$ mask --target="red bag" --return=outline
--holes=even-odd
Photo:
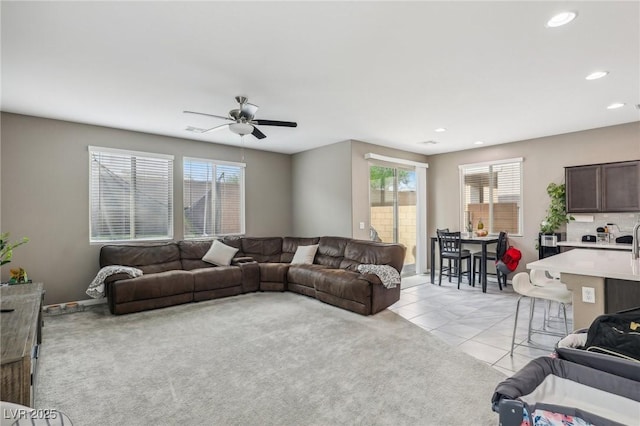
[[[517,268],[519,261],[522,257],[521,252],[517,248],[510,246],[506,251],[504,255],[501,260],[506,266],[510,271],[514,271]]]

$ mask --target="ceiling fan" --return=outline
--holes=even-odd
[[[183,111],[184,113],[202,115],[232,121],[232,122],[206,129],[191,127],[187,127],[187,130],[199,133],[205,133],[229,127],[229,130],[241,136],[251,134],[260,140],[267,136],[255,126],[258,125],[288,127],[298,127],[296,122],[281,121],[260,119],[254,119],[259,106],[247,102],[249,98],[242,96],[236,96],[235,99],[239,103],[239,107],[229,111],[228,116],[224,116],[192,111]]]

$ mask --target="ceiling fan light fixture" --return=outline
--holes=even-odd
[[[233,123],[229,125],[229,128],[232,132],[242,136],[252,133],[254,128],[252,124],[240,122],[238,123]]]

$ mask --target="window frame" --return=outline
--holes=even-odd
[[[174,223],[175,219],[174,209],[175,205],[174,176],[175,158],[173,155],[130,150],[94,146],[88,145],[89,161],[89,239],[90,245],[146,242],[153,241],[169,241],[174,239]],[[130,238],[126,239],[94,239],[93,234],[94,225],[93,222],[93,188],[94,176],[92,171],[93,157],[93,153],[127,156],[134,162],[136,158],[144,159],[163,160],[167,160],[167,173],[168,188],[167,199],[169,203],[167,211],[167,234],[160,237],[135,237],[135,218],[136,214],[135,205],[129,207],[130,227],[129,232]],[[135,196],[133,192],[129,196],[131,197]]]
[[[524,158],[519,157],[506,159],[459,165],[460,213],[459,221],[461,230],[466,230],[466,214],[465,209],[466,205],[465,192],[465,171],[472,168],[485,167],[489,167],[489,172],[491,175],[491,167],[509,164],[518,164],[520,177],[519,182],[518,225],[518,231],[515,233],[509,233],[510,236],[522,237],[524,234],[524,196],[523,192],[524,184]],[[493,220],[493,200],[490,196],[489,203],[490,216],[485,224],[490,234],[496,234],[500,231],[493,229]]]
[[[184,156],[182,159],[182,186],[183,190],[182,199],[183,229],[183,239],[192,241],[203,240],[211,240],[226,236],[243,236],[246,232],[246,206],[245,202],[246,192],[246,163],[228,161],[197,157]],[[241,170],[240,177],[240,213],[239,217],[240,227],[240,231],[236,233],[215,233],[211,235],[193,236],[187,236],[187,221],[184,215],[187,206],[185,202],[186,186],[186,163],[189,161],[199,162],[211,164],[214,167],[212,176],[216,175],[215,167],[220,166],[228,166],[237,167]],[[212,197],[212,201],[216,198]]]

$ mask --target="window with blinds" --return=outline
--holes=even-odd
[[[477,230],[480,221],[490,233],[497,233],[505,231],[512,235],[522,235],[522,159],[514,159],[488,163],[460,165],[460,176],[462,204],[463,208],[461,212],[461,230]]]
[[[241,163],[231,163],[202,159],[185,158],[183,171],[184,175],[184,239],[207,238],[217,236],[245,234],[244,198],[244,173],[245,165]]]
[[[90,242],[108,242],[169,239],[173,238],[173,156],[94,147],[89,147],[90,167]]]

